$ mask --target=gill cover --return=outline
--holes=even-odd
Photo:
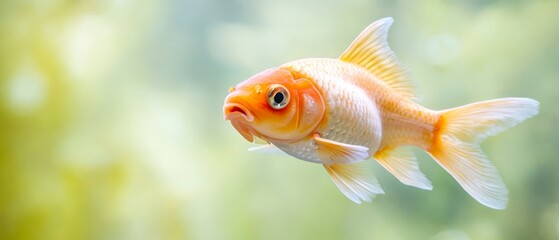
[[[264,139],[290,141],[300,139],[309,135],[318,125],[322,120],[325,110],[325,104],[320,92],[311,80],[304,78],[295,79],[292,73],[286,69],[272,68],[259,73],[230,89],[230,94],[225,98],[224,109],[225,119],[230,121],[237,131],[246,139],[252,142],[255,136]],[[274,95],[279,91],[282,95]]]
[[[259,135],[265,138],[280,140],[294,140],[302,138],[311,134],[321,121],[324,115],[325,109],[325,104],[320,92],[315,86],[311,80],[304,78],[295,79],[289,70],[274,68],[265,71],[256,75],[247,81],[253,79],[261,86],[266,86],[266,91],[270,88],[275,88],[282,85],[289,93],[289,101],[286,106],[279,109],[269,104],[269,103],[267,94],[263,94],[264,99],[260,100],[268,104],[267,108],[258,108],[253,110],[255,117],[253,128]]]

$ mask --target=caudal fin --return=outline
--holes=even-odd
[[[479,145],[486,137],[495,135],[537,114],[539,109],[539,103],[535,100],[524,98],[506,98],[479,102],[441,112],[440,118],[435,127],[434,139],[431,147],[428,151],[435,160],[458,181],[461,186],[476,200],[486,206],[497,209],[505,209],[508,199],[508,191],[495,167],[489,160]]]

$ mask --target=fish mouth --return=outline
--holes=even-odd
[[[254,120],[252,113],[246,107],[241,104],[235,103],[226,103],[224,106],[224,116],[225,120],[229,120],[235,129],[249,142],[253,142],[253,136],[250,129],[252,129],[247,125]]]
[[[246,107],[241,104],[235,103],[226,103],[224,106],[224,116],[225,120],[232,120],[236,119],[240,117],[249,122],[250,122],[254,121],[254,117],[250,111]]]

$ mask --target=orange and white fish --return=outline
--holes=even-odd
[[[415,156],[408,146],[415,146],[426,151],[475,199],[486,206],[497,209],[506,209],[508,191],[497,171],[480,147],[481,141],[538,114],[539,102],[526,98],[506,98],[479,102],[447,110],[437,111],[426,108],[417,103],[416,96],[406,72],[387,43],[387,34],[393,18],[383,18],[369,25],[338,59],[314,58],[297,60],[263,71],[230,89],[223,108],[225,117],[247,141],[253,142],[256,137],[264,140],[269,144],[252,149],[266,152],[279,150],[301,160],[322,164],[340,190],[353,202],[369,201],[376,194],[384,193],[374,176],[354,163],[373,158],[404,184],[428,190],[432,189],[431,183],[420,170]]]

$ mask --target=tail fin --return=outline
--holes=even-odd
[[[508,199],[508,191],[497,171],[478,144],[487,137],[495,135],[525,120],[538,114],[539,104],[536,100],[524,98],[505,98],[475,103],[441,112],[440,118],[435,127],[433,144],[429,150],[430,155],[447,171],[452,175],[465,190],[476,200],[486,206],[497,209],[505,209]]]

